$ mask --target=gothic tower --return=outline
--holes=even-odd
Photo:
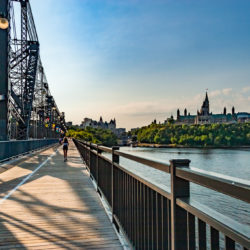
[[[233,105],[232,110],[232,115],[235,115],[235,109]]]
[[[177,120],[179,120],[180,116],[180,110],[178,108],[177,113]]]
[[[209,101],[208,96],[206,91],[205,101],[204,99],[200,112],[200,115],[205,116],[206,116],[210,115],[209,110]]]

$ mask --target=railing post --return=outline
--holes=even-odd
[[[96,178],[97,190],[98,192],[99,182],[99,154],[103,153],[102,152],[102,151],[99,147],[99,145],[97,145],[97,152],[96,167]]]
[[[91,158],[91,143],[92,145],[91,141],[88,146],[88,166],[90,170],[91,175],[92,175],[91,164],[90,160]]]
[[[84,160],[87,166],[87,146],[85,141],[84,143]]]
[[[119,150],[119,147],[117,146],[113,146],[112,149],[112,175],[111,179],[112,181],[111,185],[112,193],[112,220],[114,223],[114,213],[116,208],[115,204],[116,205],[115,194],[114,192],[118,190],[114,190],[117,188],[116,185],[115,186],[117,180],[114,179],[114,163],[120,164],[119,163],[119,156],[114,154],[115,149],[116,150]]]
[[[185,197],[189,197],[190,193],[190,183],[187,181],[176,176],[176,167],[189,167],[190,160],[170,160],[171,166],[170,165],[171,171],[171,225],[171,245],[172,250],[188,249],[187,230],[187,213],[184,209],[177,206],[176,203],[176,198]]]

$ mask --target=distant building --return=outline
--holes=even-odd
[[[70,121],[66,123],[66,126],[69,127],[73,126],[73,123]]]
[[[105,121],[104,123],[102,118],[101,116],[99,121],[96,121],[90,118],[84,118],[84,119],[81,124],[80,127],[82,128],[91,127],[96,128],[100,128],[114,130],[116,129],[116,122],[115,118],[114,120],[111,119],[109,123]]]
[[[104,122],[102,117],[100,117],[99,121],[96,121],[90,118],[84,118],[80,126],[80,128],[84,128],[88,127],[97,128],[108,129],[110,130],[119,137],[126,133],[126,129],[124,128],[116,128],[116,119],[111,119],[109,123],[105,121],[106,122]]]
[[[182,115],[181,116],[179,108],[177,111],[177,118],[173,121],[177,124],[201,124],[222,123],[231,123],[242,122],[246,122],[250,121],[250,113],[245,112],[241,112],[235,113],[235,109],[236,108],[232,107],[232,113],[227,113],[226,107],[224,107],[223,112],[220,114],[211,114],[210,109],[209,100],[207,92],[206,93],[205,98],[202,104],[201,109],[197,111],[197,115],[190,115],[190,113],[187,113],[187,109],[185,107],[184,111],[184,115]],[[173,117],[169,118],[164,122],[167,122]]]
[[[250,113],[243,112],[239,112],[238,114],[237,112],[237,118],[238,122],[242,122],[242,123],[246,122],[250,122]]]

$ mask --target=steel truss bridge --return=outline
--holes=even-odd
[[[27,140],[31,138],[53,138],[58,137],[66,131],[64,113],[59,111],[54,98],[51,94],[40,55],[40,46],[36,28],[29,0],[0,0],[0,23],[2,27],[0,30],[0,140]],[[8,22],[8,27],[3,26]]]

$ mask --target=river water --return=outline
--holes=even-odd
[[[216,175],[222,177],[224,175],[233,177],[237,181],[245,184],[250,185],[250,149],[237,149],[232,150],[226,149],[187,149],[165,148],[141,148],[121,147],[120,150],[124,152],[162,162],[169,163],[169,159],[190,159],[191,161],[190,168],[193,168],[212,172]],[[236,221],[246,225],[249,230],[250,235],[250,204],[235,199],[230,197],[208,189],[191,183],[191,198],[193,198],[204,205],[208,206],[227,217],[231,218]],[[170,191],[170,178],[169,174],[151,168],[123,158],[120,159],[120,164],[130,170],[138,174],[147,180],[155,184],[168,191]]]

